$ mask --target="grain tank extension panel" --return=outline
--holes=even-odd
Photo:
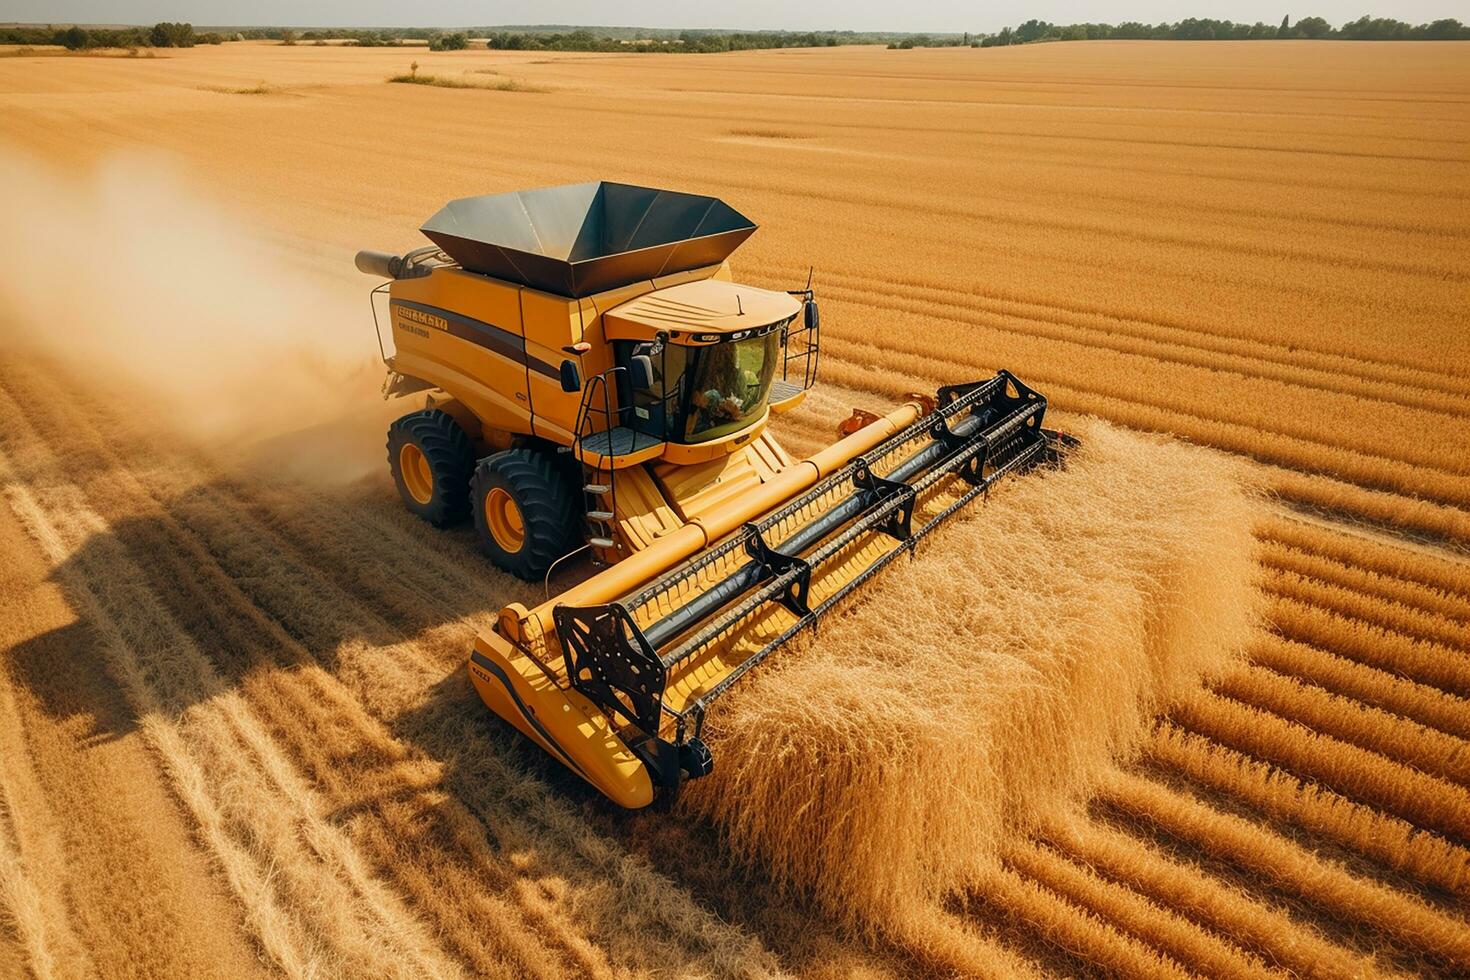
[[[582,297],[635,282],[720,263],[757,229],[755,224],[717,198],[602,181],[452,200],[422,226],[421,231],[464,269],[567,297]]]

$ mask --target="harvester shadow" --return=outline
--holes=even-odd
[[[49,717],[76,732],[75,739],[80,748],[89,748],[113,741],[135,728],[135,719],[126,700],[104,669],[95,631],[88,622],[77,620],[0,650],[0,655],[14,682],[25,690]]]

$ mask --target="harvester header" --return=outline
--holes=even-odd
[[[453,200],[422,226],[434,244],[405,255],[359,252],[358,268],[385,279],[392,345],[378,335],[390,373],[385,395],[423,398],[388,431],[389,465],[407,509],[440,527],[472,517],[482,549],[497,566],[526,579],[548,581],[556,565],[579,554],[608,567],[533,609],[511,603],[473,646],[470,679],[488,706],[609,798],[627,808],[673,797],[684,780],[709,774],[715,762],[701,737],[707,712],[732,686],[1004,477],[1059,459],[1068,439],[1043,426],[1047,399],[1006,371],[918,396],[882,415],[856,409],[833,444],[802,460],[793,459],[768,428],[771,417],[799,406],[817,378],[821,320],[812,286],[775,291],[734,282],[726,259],[756,226],[714,197],[606,182]]]

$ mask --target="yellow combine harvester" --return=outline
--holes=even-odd
[[[534,609],[512,603],[470,654],[471,679],[487,705],[615,802],[640,808],[712,769],[711,755],[699,736],[707,711],[738,679],[1004,475],[1056,457],[1064,437],[1042,427],[1046,400],[1008,373],[915,398],[882,417],[855,410],[834,444],[805,460],[793,461],[767,428],[771,416],[797,407],[816,379],[821,321],[811,288],[781,293],[734,283],[726,259],[756,226],[718,199],[606,182],[453,200],[421,228],[434,244],[402,256],[360,251],[357,268],[385,278],[391,338],[379,334],[391,397],[419,393],[425,406],[398,419],[388,431],[389,466],[408,509],[440,527],[472,516],[483,549],[499,567],[537,581],[564,557],[585,550],[608,568]]]

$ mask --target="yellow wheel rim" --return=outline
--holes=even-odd
[[[399,456],[399,467],[405,488],[414,501],[421,505],[426,505],[431,501],[433,493],[433,474],[426,456],[416,444],[408,443],[401,448]]]
[[[520,511],[514,500],[507,491],[497,487],[492,489],[487,493],[484,506],[487,526],[496,542],[507,553],[517,553],[524,543],[524,527]]]

